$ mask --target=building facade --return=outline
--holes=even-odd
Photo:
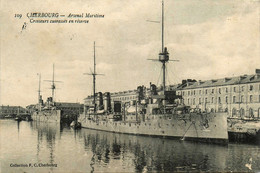
[[[203,111],[208,112],[227,112],[230,117],[245,118],[253,118],[260,119],[260,71],[256,69],[256,73],[252,75],[246,75],[228,78],[219,79],[213,80],[201,81],[197,81],[185,87],[181,88],[177,90],[177,94],[182,96],[184,104],[189,106],[192,108],[199,108]]]
[[[0,105],[0,116],[3,117],[9,115],[13,115],[24,114],[28,113],[28,110],[20,106],[6,106],[2,105],[1,107]]]

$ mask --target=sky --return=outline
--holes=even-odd
[[[1,0],[0,31],[1,38],[0,53],[0,105],[17,105],[24,106],[36,103],[38,96],[37,92],[39,79],[38,73],[41,73],[41,88],[44,101],[51,96],[50,83],[43,80],[52,80],[52,65],[55,64],[55,79],[63,83],[57,83],[55,100],[66,102],[83,102],[84,98],[93,93],[92,76],[82,74],[93,72],[93,43],[96,42],[96,56],[97,72],[105,75],[97,77],[97,91],[106,92],[115,92],[135,89],[140,85],[149,86],[149,82],[160,85],[161,63],[150,61],[146,59],[156,59],[161,49],[161,24],[147,21],[161,21],[161,0],[75,0],[71,1],[65,0],[33,0],[29,1],[7,0]],[[260,68],[260,13],[259,0],[165,0],[165,44],[170,54],[170,59],[176,59],[180,61],[167,63],[167,84],[178,84],[184,79],[208,80],[254,73],[256,68]],[[40,23],[31,23],[25,14],[33,12],[53,13],[66,14],[65,19],[71,13],[76,14],[87,13],[104,15],[104,18],[91,18],[87,24],[67,23],[60,24]],[[22,19],[14,18],[15,14],[22,14]],[[22,29],[25,21],[26,27]]]

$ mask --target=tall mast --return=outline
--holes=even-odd
[[[162,0],[162,53],[164,50],[164,1]]]
[[[41,87],[41,73],[37,75],[39,75],[39,84],[38,95],[38,99],[39,109],[41,112],[41,93],[40,95],[41,89],[40,91]]]
[[[63,82],[61,81],[55,81],[55,73],[54,69],[55,71],[54,65],[53,63],[53,71],[52,80],[45,80],[43,81],[51,82],[51,88],[50,88],[52,91],[52,100],[54,103],[54,98],[55,92],[54,92],[56,88],[56,87],[55,83],[58,82]]]
[[[93,81],[93,89],[94,103],[94,115],[96,112],[96,104],[95,91],[95,87],[96,73],[96,64],[95,60],[96,62],[95,55],[95,40],[94,42],[94,66]]]
[[[54,63],[53,65],[53,73],[52,86],[52,98],[54,102],[54,92],[55,88],[54,77]]]
[[[160,61],[162,63],[163,75],[162,83],[163,87],[163,92],[165,96],[166,84],[166,63],[169,61],[179,61],[177,60],[169,60],[169,54],[166,47],[164,47],[164,0],[162,0],[162,20],[161,18],[162,23],[161,27],[162,31],[161,36],[162,45],[161,49],[162,48],[161,52],[159,54],[159,59],[149,59],[147,60]],[[156,22],[157,23],[156,21],[152,21],[152,22]]]
[[[96,71],[96,57],[95,52],[96,46],[94,41],[94,71],[93,73],[91,69],[91,73],[84,73],[84,75],[92,75],[93,77],[93,95],[94,99],[93,97],[94,107],[94,115],[96,112],[96,96],[95,98],[96,94],[95,95],[96,91],[96,75],[105,75],[103,74],[97,74]]]
[[[166,64],[169,60],[169,52],[168,54],[167,49],[168,48],[164,47],[164,1],[162,0],[162,48],[161,52],[162,51],[159,55],[159,61],[163,62],[162,63],[163,73],[163,92],[165,95],[166,85]]]

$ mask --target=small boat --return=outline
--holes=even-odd
[[[14,117],[10,115],[6,115],[4,118],[9,119]]]
[[[81,123],[76,121],[74,121],[70,124],[70,128],[71,127],[75,129],[80,129],[81,127]]]
[[[22,118],[21,117],[17,117],[13,120],[18,121],[22,121]]]

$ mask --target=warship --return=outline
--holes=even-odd
[[[51,87],[52,91],[52,97],[48,97],[46,102],[45,103],[43,102],[40,88],[41,86],[41,74],[39,74],[39,82],[38,99],[38,103],[31,111],[31,117],[33,121],[45,122],[52,123],[64,123],[69,124],[77,118],[82,111],[83,113],[83,105],[79,103],[75,103],[59,102],[54,101],[54,91],[56,88],[55,82],[62,82],[60,81],[55,81],[54,78],[54,63],[53,66],[53,79],[51,80],[44,80],[52,83]]]
[[[136,94],[137,99],[128,102],[113,100],[109,92],[103,93],[100,92],[96,93],[95,84],[97,72],[96,71],[95,42],[94,43],[94,71],[88,75],[93,75],[93,96],[90,97],[93,98],[92,104],[84,106],[84,113],[80,114],[78,120],[83,128],[86,128],[111,132],[138,135],[144,135],[171,138],[178,138],[182,140],[189,140],[225,144],[228,142],[227,123],[227,113],[221,112],[203,112],[197,108],[193,109],[190,107],[185,105],[182,96],[177,95],[175,90],[166,90],[166,63],[177,60],[169,60],[169,53],[167,49],[164,45],[164,3],[162,0],[162,48],[158,59],[149,59],[152,60],[161,62],[163,71],[162,80],[162,86],[158,87],[151,83],[149,89],[142,86],[137,87]]]
[[[237,118],[229,117],[228,120],[228,129],[229,141],[242,142],[248,142],[260,144],[260,121],[259,119],[249,118]]]

